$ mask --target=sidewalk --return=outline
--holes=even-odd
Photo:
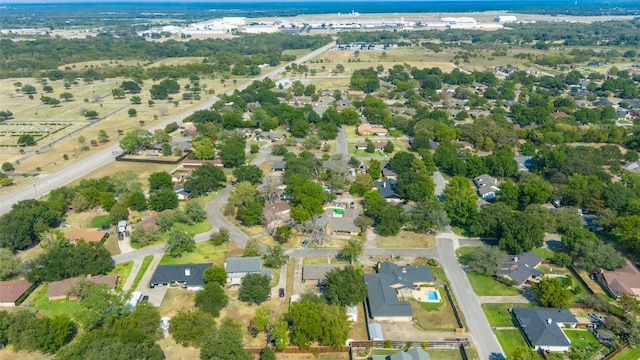
[[[124,291],[128,291],[131,287],[133,284],[134,280],[140,269],[143,261],[143,259],[136,259],[135,261],[134,259],[134,264],[130,273],[123,286],[122,290]]]
[[[479,303],[529,303],[530,301],[522,295],[517,295],[513,296],[478,296]]]

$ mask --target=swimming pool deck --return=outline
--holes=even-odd
[[[442,301],[440,294],[440,292],[434,287],[424,287],[419,290],[413,290],[412,293],[413,298],[421,302],[431,302],[433,303]],[[428,298],[427,292],[429,292],[432,291],[437,295],[437,299],[433,300]]]

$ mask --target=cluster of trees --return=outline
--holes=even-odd
[[[38,317],[36,313],[28,310],[23,310],[16,312],[0,311],[0,348],[11,344],[15,351],[25,350],[31,352],[35,351],[47,354],[55,354],[59,349],[67,344],[76,336],[78,328],[77,324],[66,315],[59,315],[52,317]]]
[[[101,243],[88,243],[81,241],[74,245],[68,242],[60,232],[51,234],[51,238],[46,244],[45,251],[34,259],[25,264],[25,268],[28,269],[25,275],[30,282],[55,281],[82,275],[96,275],[105,274],[114,268],[113,261],[109,252]]]

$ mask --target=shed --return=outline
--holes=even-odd
[[[358,311],[356,306],[347,306],[346,308],[346,312],[348,320],[353,322],[357,322],[358,316]]]
[[[384,341],[384,338],[381,326],[379,323],[370,323],[368,326],[369,339],[373,341]]]

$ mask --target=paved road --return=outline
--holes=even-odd
[[[432,178],[435,184],[435,191],[434,191],[436,196],[441,197],[445,188],[446,184],[448,183],[445,179],[443,175],[438,171],[437,171],[432,174]]]
[[[336,155],[341,154],[348,157],[348,153],[347,140],[345,126],[343,125],[339,131],[336,141]]]
[[[6,213],[11,209],[12,205],[22,200],[38,198],[47,194],[51,191],[85,175],[100,166],[104,166],[114,160],[114,156],[110,153],[114,150],[120,151],[119,147],[116,143],[92,154],[62,169],[50,174],[43,174],[33,183],[20,188],[4,196],[0,197],[0,215]],[[220,98],[216,97],[212,98],[188,110],[163,121],[150,129],[152,131],[159,128],[164,128],[168,123],[173,122],[181,123],[184,118],[199,110],[209,109]],[[293,62],[283,65],[264,75],[260,76],[237,87],[228,91],[227,94],[231,94],[236,90],[241,91],[248,87],[255,80],[261,80],[268,77],[273,79],[287,70],[285,68]],[[313,51],[293,61],[299,63],[309,60],[328,50],[336,44],[332,42],[323,47]]]
[[[502,349],[482,309],[478,298],[474,292],[466,275],[458,261],[454,251],[458,246],[458,236],[452,233],[439,233],[436,237],[436,246],[438,250],[440,261],[449,280],[456,299],[466,321],[467,326],[473,337],[481,359],[484,360],[490,359],[494,360],[505,359]]]

